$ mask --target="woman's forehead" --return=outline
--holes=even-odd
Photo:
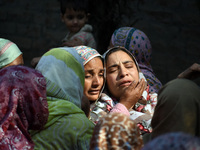
[[[121,50],[117,51],[116,51],[110,54],[107,58],[107,64],[108,62],[123,61],[133,61],[133,59],[130,55],[125,52]]]

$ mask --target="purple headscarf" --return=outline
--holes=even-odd
[[[163,135],[159,136],[148,143],[141,149],[143,150],[195,150],[200,149],[200,138],[183,132],[170,132]]]
[[[157,93],[160,88],[161,88],[162,84],[156,77],[153,71],[152,67],[150,63],[151,59],[152,49],[150,42],[150,41],[144,32],[132,27],[121,27],[114,31],[113,35],[112,33],[111,41],[114,47],[115,46],[122,46],[129,50],[135,57],[139,65],[139,67],[147,80],[147,81],[150,86],[150,92],[155,92]]]

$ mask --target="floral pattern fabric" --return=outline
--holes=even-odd
[[[127,116],[121,113],[111,113],[101,118],[100,120],[95,127],[91,141],[90,148],[90,150],[108,150],[112,149],[119,150],[123,149],[132,150],[139,150],[142,148],[143,144],[142,138],[140,134],[140,131],[135,122],[132,120]]]
[[[42,74],[35,70],[24,66],[11,66],[0,70],[0,109],[0,149],[4,150],[19,149],[28,150],[34,148],[34,144],[29,134],[28,130],[41,130],[47,121],[48,117],[48,108],[46,96],[46,83],[45,79]]]

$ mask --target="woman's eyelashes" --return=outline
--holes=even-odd
[[[97,76],[102,78],[103,76],[104,78],[104,70],[100,71],[99,73],[95,73],[90,71],[91,72],[86,72],[85,75],[86,80],[87,79],[92,78],[97,75]]]

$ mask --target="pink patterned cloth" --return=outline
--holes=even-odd
[[[33,69],[23,66],[11,66],[0,70],[0,96],[1,94],[0,101],[0,149],[4,150],[15,149],[25,150],[34,148],[34,144],[29,134],[28,130],[39,130],[44,126],[47,121],[48,117],[48,106],[46,98],[46,82],[44,77],[37,71]]]
[[[120,112],[128,116],[130,116],[130,114],[126,107],[122,104],[120,103],[118,103],[114,106],[116,107],[112,107],[114,108],[109,112],[112,113]]]
[[[93,32],[93,27],[91,25],[87,24],[85,24],[80,30],[80,31],[74,34],[71,34],[70,31],[62,41],[62,43],[68,42],[75,39],[79,39],[83,44],[83,45],[96,49],[96,42],[92,32]],[[77,44],[76,46],[78,46]]]

